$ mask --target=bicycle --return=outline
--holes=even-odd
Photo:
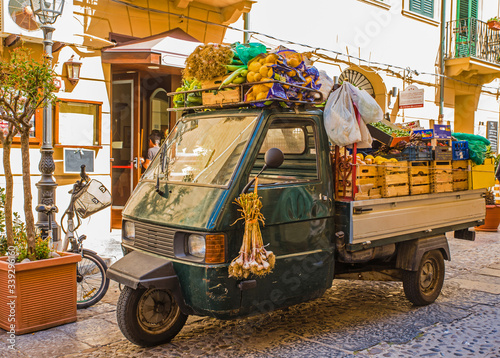
[[[77,266],[77,309],[87,308],[99,302],[105,295],[109,287],[109,280],[106,276],[107,265],[97,253],[91,250],[83,248],[83,242],[86,238],[86,234],[78,237],[76,231],[81,224],[81,218],[85,218],[103,209],[111,204],[111,197],[108,190],[99,181],[90,179],[85,172],[85,165],[82,165],[80,174],[81,180],[77,180],[70,192],[71,196],[69,205],[61,219],[61,227],[65,235],[64,239],[60,248],[61,251],[81,254],[82,259]],[[48,217],[49,228],[52,228],[52,215],[58,211],[55,206],[38,205],[36,210],[45,213]],[[52,243],[52,230],[48,230],[47,237]],[[67,217],[67,225],[65,230],[63,223],[65,217]]]

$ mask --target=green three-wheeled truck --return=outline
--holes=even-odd
[[[473,239],[473,233],[467,229],[482,224],[485,216],[485,189],[363,200],[336,200],[333,160],[321,110],[306,106],[284,109],[278,105],[265,108],[234,108],[195,112],[184,115],[162,145],[158,154],[141,179],[123,211],[122,245],[125,256],[108,269],[107,276],[124,286],[117,305],[117,318],[120,329],[129,340],[141,346],[151,346],[168,342],[179,333],[189,315],[209,316],[221,319],[230,319],[263,313],[320,297],[332,284],[334,278],[385,280],[402,280],[406,297],[417,306],[433,303],[440,293],[445,275],[444,260],[451,260],[445,232],[455,231],[455,237]],[[280,148],[284,161],[279,167],[274,159],[259,176],[258,193],[262,199],[265,224],[261,229],[264,242],[276,256],[275,268],[269,275],[239,280],[228,276],[228,267],[232,259],[238,256],[243,236],[243,222],[234,223],[240,216],[234,201],[246,185],[265,165],[265,153],[272,148]]]

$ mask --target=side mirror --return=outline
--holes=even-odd
[[[242,194],[247,192],[256,179],[262,172],[268,168],[276,168],[280,167],[284,160],[284,156],[282,151],[277,148],[270,148],[265,154],[264,158],[265,164],[258,174],[251,180],[247,184],[242,191]]]
[[[272,168],[279,168],[283,162],[284,161],[284,157],[283,153],[280,149],[276,148],[270,148],[265,154],[264,160],[267,167]]]

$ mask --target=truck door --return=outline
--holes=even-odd
[[[333,226],[329,221],[333,215],[332,208],[328,195],[331,190],[331,173],[323,168],[329,167],[328,150],[321,150],[320,143],[322,132],[317,127],[317,122],[310,117],[287,116],[279,115],[271,118],[250,173],[250,178],[256,175],[264,164],[264,154],[270,148],[277,147],[283,151],[285,159],[280,168],[265,170],[259,178],[258,192],[262,199],[263,207],[261,211],[265,218],[265,226],[261,227],[264,244],[270,245],[266,248],[276,254],[276,265],[272,273],[266,277],[257,279],[257,289],[243,292],[242,308],[251,305],[261,311],[295,303],[321,295],[326,288],[330,287],[333,277],[333,253],[329,238],[334,234],[329,231]]]

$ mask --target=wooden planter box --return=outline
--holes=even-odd
[[[491,22],[487,22],[489,28],[493,30],[500,30],[500,22],[496,21],[489,21]]]
[[[14,264],[15,272],[9,271],[9,264],[6,257],[0,257],[0,327],[7,331],[11,331],[14,324],[15,334],[24,334],[76,321],[77,317],[76,300],[76,265],[81,259],[80,254],[66,253],[60,253],[61,257],[24,263]]]

